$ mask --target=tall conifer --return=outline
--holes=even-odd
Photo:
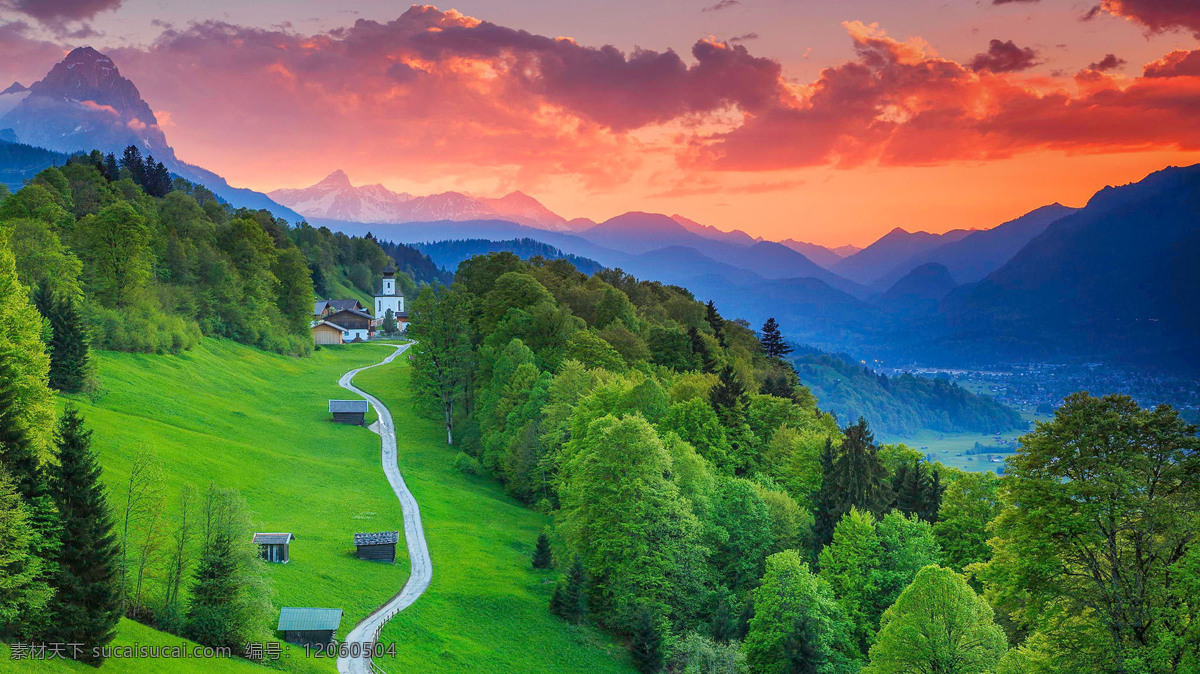
[[[760,339],[761,346],[766,354],[774,358],[781,358],[794,350],[792,347],[786,343],[780,331],[778,324],[774,317],[769,317],[762,327]]]
[[[840,497],[839,517],[854,507],[880,517],[892,502],[892,493],[886,469],[878,457],[878,449],[874,443],[874,437],[869,429],[865,418],[860,417],[859,422],[844,429],[845,438],[842,444],[834,468],[834,481]]]
[[[48,346],[50,358],[49,383],[51,387],[64,392],[74,393],[83,390],[90,375],[90,352],[88,336],[82,319],[73,300],[54,296],[48,286],[40,286],[33,296],[36,309],[50,322],[51,334]]]
[[[51,487],[62,525],[59,568],[54,581],[56,592],[50,611],[54,621],[53,636],[60,641],[84,644],[82,659],[98,665],[102,661],[91,658],[92,648],[105,645],[113,639],[120,616],[118,593],[116,583],[117,545],[104,488],[100,480],[101,470],[90,447],[91,432],[84,428],[82,418],[73,406],[67,406],[59,423],[59,466],[51,482]]]

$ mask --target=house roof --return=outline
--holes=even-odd
[[[371,315],[365,311],[352,308],[344,308],[336,311],[332,314],[330,314],[331,317],[339,314],[346,313],[368,319],[369,320],[374,319]]]
[[[312,326],[312,329],[323,325],[330,327],[339,331],[340,332],[345,332],[345,328],[331,322],[323,320],[315,322]]]
[[[267,544],[286,544],[295,539],[295,537],[291,532],[284,533],[253,533],[253,543],[262,545]]]
[[[368,404],[366,400],[329,400],[329,413],[357,412],[366,413],[368,408]]]
[[[399,537],[398,531],[392,531],[388,532],[364,533],[356,533],[353,537],[355,546],[372,545],[394,544],[398,543]]]
[[[327,309],[334,311],[338,311],[348,309],[363,309],[361,303],[355,299],[327,299],[325,300],[317,300],[314,304],[314,315],[318,315],[322,313]]]
[[[282,631],[299,631],[338,630],[343,613],[342,609],[283,607],[280,612],[277,630]]]

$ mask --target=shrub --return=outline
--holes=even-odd
[[[467,475],[478,476],[482,474],[483,470],[478,460],[460,451],[453,459],[452,466],[457,470]]]

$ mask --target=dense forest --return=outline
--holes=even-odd
[[[602,265],[594,260],[565,252],[558,248],[530,238],[521,238],[496,241],[487,239],[458,239],[413,244],[415,248],[426,254],[443,269],[454,269],[465,260],[475,256],[495,252],[510,252],[523,259],[538,257],[554,260],[566,260],[582,272],[589,275],[601,270]]]
[[[264,211],[233,209],[205,188],[170,176],[162,164],[130,147],[120,158],[95,152],[71,157],[65,165],[42,170],[29,183],[0,202],[0,230],[13,254],[19,281],[33,292],[68,306],[75,313],[93,345],[107,349],[164,353],[189,348],[203,335],[221,336],[276,352],[304,355],[313,349],[308,330],[314,294],[327,297],[349,289],[370,294],[391,259],[373,238],[354,237],[301,223],[294,227]],[[417,288],[411,276],[402,273],[398,284],[412,294]]]
[[[919,377],[907,374],[891,377],[877,372],[842,355],[833,355],[806,347],[793,355],[791,360],[801,380],[821,401],[823,408],[833,413],[841,420],[853,420],[864,416],[878,432],[889,435],[907,435],[925,429],[947,432],[997,433],[1026,427],[1018,413],[989,397],[974,394],[947,380]]]
[[[465,260],[449,287],[430,286],[411,304],[415,388],[459,452],[454,463],[464,472],[491,475],[528,506],[554,514],[556,526],[538,541],[530,564],[562,572],[548,609],[568,623],[593,623],[621,637],[642,672],[1191,672],[1200,668],[1200,549],[1194,542],[1200,519],[1200,440],[1171,408],[1141,409],[1127,397],[1074,395],[1030,435],[1004,477],[932,465],[904,446],[878,446],[865,419],[841,428],[800,383],[774,320],[757,333],[696,300],[685,290],[606,270],[587,277],[565,262],[497,253]]]

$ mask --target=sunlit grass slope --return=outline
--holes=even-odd
[[[354,558],[353,532],[402,529],[400,508],[379,467],[379,437],[365,428],[332,423],[327,412],[327,399],[354,397],[336,385],[342,372],[379,361],[389,352],[389,346],[359,345],[322,349],[309,358],[298,359],[270,354],[224,340],[205,339],[196,349],[174,356],[99,353],[100,396],[75,399],[94,434],[93,445],[98,452],[114,509],[119,511],[133,459],[142,450],[156,457],[163,468],[168,526],[172,526],[181,487],[190,483],[201,495],[210,484],[238,489],[245,498],[254,528],[261,531],[290,531],[296,535],[289,565],[268,565],[276,606],[336,607],[345,610],[339,637],[402,585],[407,576],[406,559],[395,565],[364,562]],[[333,661],[308,661],[294,648],[287,669],[333,671]],[[127,622],[122,623],[121,639],[136,642],[130,631],[174,643],[179,639]],[[154,671],[186,671],[189,665],[159,660],[151,664]]]

